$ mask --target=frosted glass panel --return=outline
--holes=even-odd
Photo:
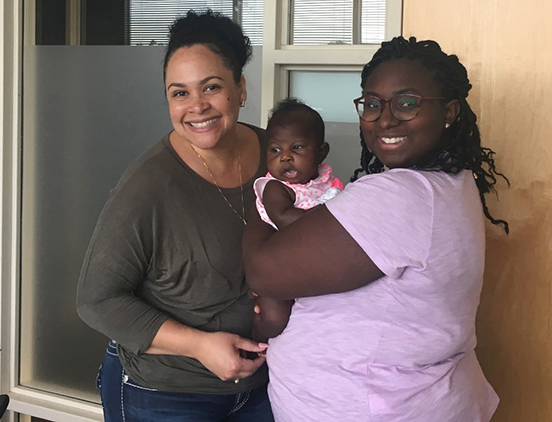
[[[360,72],[329,72],[307,71],[290,71],[290,91],[292,96],[300,98],[318,111],[325,121],[345,122],[358,123],[358,116],[354,107],[353,100],[361,95],[360,78]]]
[[[339,178],[344,184],[348,183],[355,170],[360,167],[360,156],[361,150],[359,132],[359,125],[351,123],[330,122],[326,122],[326,133],[325,137],[330,146],[330,153],[325,161],[332,166],[335,176]]]
[[[22,385],[97,402],[99,397],[95,387],[95,377],[108,340],[88,327],[78,318],[75,307],[77,281],[85,252],[97,219],[109,193],[129,163],[143,151],[171,130],[162,81],[163,47],[90,46],[28,46],[24,52],[22,192],[21,277],[21,345],[20,381]],[[245,71],[248,83],[253,85],[249,91],[247,106],[241,110],[241,120],[255,124],[260,122],[260,48],[255,48],[253,60]]]
[[[326,72],[304,71],[290,71],[290,96],[297,97],[319,112],[325,122],[326,128],[326,140],[330,145],[330,153],[326,161],[334,167],[334,172],[344,183],[348,181],[356,168],[360,167],[360,156],[359,119],[354,107],[353,100],[361,95],[360,80],[360,72]]]

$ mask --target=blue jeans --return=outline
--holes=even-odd
[[[176,393],[164,392],[139,386],[126,375],[119,361],[115,342],[111,341],[106,351],[103,363],[98,374],[97,383],[100,390],[105,422],[188,422],[275,422],[272,413],[265,386],[244,393],[228,395],[221,395],[186,393]]]

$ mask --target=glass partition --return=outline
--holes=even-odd
[[[99,395],[95,388],[95,379],[108,339],[86,326],[78,317],[75,306],[77,282],[83,258],[97,219],[110,191],[131,161],[172,129],[167,109],[162,78],[164,47],[139,47],[119,45],[25,45],[23,58],[22,209],[21,222],[20,385],[99,403]],[[253,61],[244,69],[249,89],[247,105],[240,110],[240,121],[260,125],[261,47],[253,47]],[[64,11],[43,10],[37,10],[37,41],[52,40],[59,44],[66,41],[59,30],[56,36],[48,36],[45,27],[55,30],[55,26],[47,26],[46,22],[63,22]],[[105,44],[121,37],[119,31],[116,37],[104,37]],[[88,7],[88,17],[102,15]],[[89,24],[88,39],[94,35]]]

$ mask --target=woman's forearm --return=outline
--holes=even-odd
[[[316,208],[290,226],[276,232],[261,220],[257,213],[253,212],[248,221],[243,240],[244,264],[247,282],[253,291],[261,296],[279,299],[289,299],[350,291],[363,286],[381,277],[383,274],[358,244],[329,212],[323,204]]]
[[[224,381],[245,378],[252,374],[264,363],[265,359],[262,353],[266,350],[267,344],[258,343],[231,333],[223,332],[205,332],[183,325],[169,318],[161,326],[146,353],[155,354],[165,354],[185,356],[196,359],[208,369]],[[243,357],[246,351],[257,355],[257,359],[248,359]]]
[[[199,346],[206,334],[205,332],[195,329],[180,323],[172,319],[167,319],[160,327],[150,346],[145,352],[151,354],[159,354],[178,355],[192,357],[197,359]]]

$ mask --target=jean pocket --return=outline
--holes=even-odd
[[[132,387],[138,389],[146,391],[154,392],[158,392],[160,390],[156,389],[150,388],[139,385],[128,377],[124,372],[123,377],[123,384],[126,386]]]

